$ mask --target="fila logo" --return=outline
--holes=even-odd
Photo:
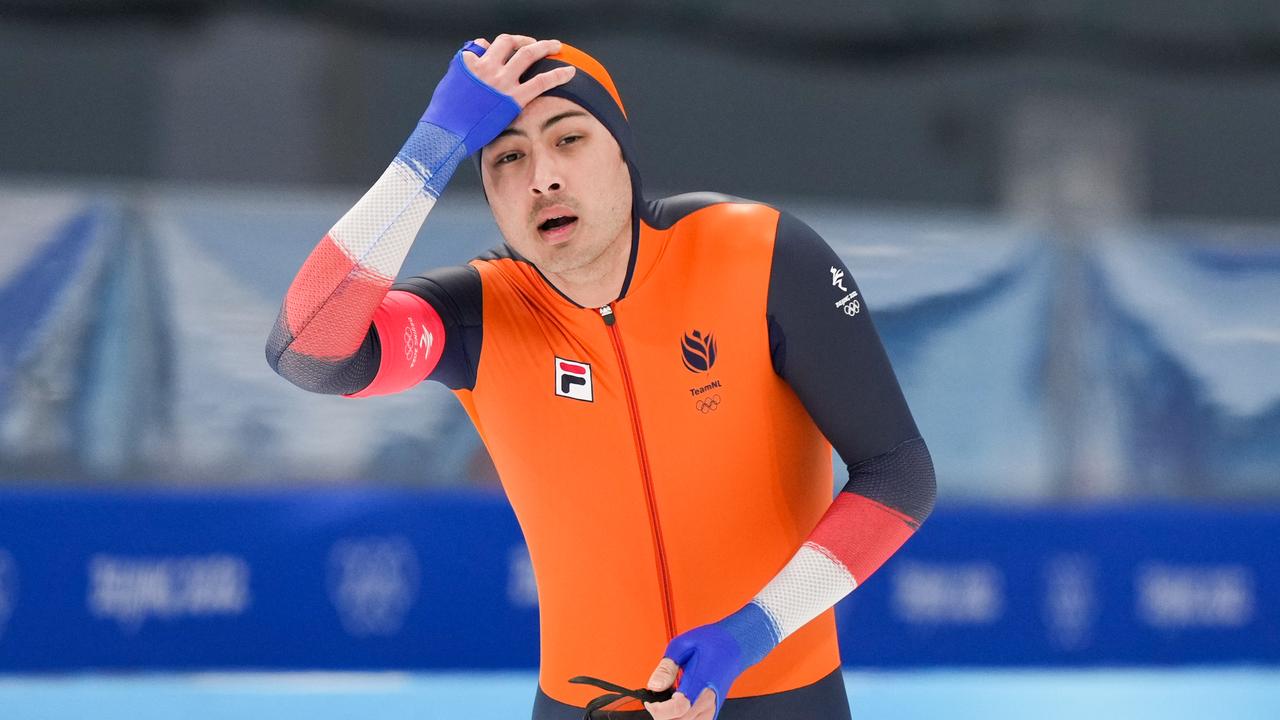
[[[593,402],[593,388],[591,370],[591,366],[586,363],[555,357],[555,395],[588,402]]]
[[[844,292],[848,292],[842,280],[845,274],[843,270],[833,266],[829,269],[832,276],[832,285]]]

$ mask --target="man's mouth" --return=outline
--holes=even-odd
[[[576,229],[578,217],[571,215],[549,217],[537,226],[539,234],[544,241],[552,244],[556,244],[567,241]]]
[[[547,231],[566,226],[576,222],[578,218],[575,216],[556,216],[548,219],[538,226],[539,231]]]

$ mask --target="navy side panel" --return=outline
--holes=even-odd
[[[443,323],[445,335],[445,347],[439,362],[428,378],[453,389],[474,389],[482,339],[482,283],[478,271],[470,266],[451,266],[432,270],[396,283],[391,289],[410,292],[425,300],[437,311]]]

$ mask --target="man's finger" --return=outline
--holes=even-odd
[[[649,690],[658,691],[664,690],[670,687],[674,682],[677,673],[678,667],[672,659],[668,658],[663,658],[652,674],[646,686]]]
[[[652,716],[654,720],[674,720],[688,713],[691,707],[689,700],[682,693],[676,692],[670,700],[654,703],[643,703],[645,708]]]
[[[508,34],[503,33],[496,36],[488,49],[492,52],[486,52],[486,57],[490,56],[497,57],[499,53],[514,45],[514,39]]]
[[[676,716],[671,717],[670,720],[713,720],[716,712],[715,694],[708,687],[700,693],[697,701],[690,706],[682,713]]]
[[[697,701],[681,714],[671,717],[670,720],[713,720],[716,712],[715,693],[707,688],[700,693]]]
[[[538,74],[526,82],[521,84],[512,96],[519,106],[523,107],[535,98],[548,90],[566,83],[576,74],[576,68],[571,66],[557,68]]]
[[[708,686],[700,692],[697,700],[682,713],[671,720],[713,720],[716,712],[716,695]]]
[[[518,78],[522,74],[537,61],[557,52],[562,48],[559,40],[550,39],[539,41],[519,47],[515,52],[505,69],[511,71],[514,76]]]
[[[474,50],[467,50],[462,53],[462,58],[467,67],[474,74],[477,70],[482,57],[479,53],[474,52]],[[471,42],[482,47],[487,51],[491,44],[484,38],[476,38]]]
[[[538,42],[535,38],[523,35],[508,35],[510,42],[497,57],[497,61],[504,64],[510,61],[512,57],[520,48]]]
[[[716,705],[716,693],[709,687],[702,690],[692,708],[695,715],[705,712],[708,713],[706,717],[710,718],[715,711]]]
[[[497,36],[486,53],[483,59],[488,60],[498,66],[505,64],[515,50],[518,42],[517,36],[504,33]],[[532,38],[527,39],[532,43]]]

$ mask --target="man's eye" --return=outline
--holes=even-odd
[[[583,138],[579,135],[568,135],[561,139],[560,142],[561,145],[568,144],[575,142]]]
[[[514,152],[510,152],[499,156],[494,163],[496,165],[505,164],[520,158],[520,153]]]

